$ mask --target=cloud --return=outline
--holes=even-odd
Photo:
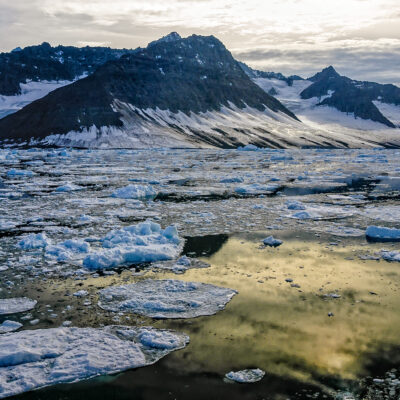
[[[288,73],[310,73],[327,64],[335,64],[354,74],[359,73],[372,80],[378,80],[374,76],[400,81],[398,74],[392,66],[398,59],[398,42],[400,38],[400,6],[397,0],[248,0],[172,0],[154,0],[146,2],[139,0],[36,0],[11,2],[7,0],[0,0],[0,50],[8,51],[17,46],[24,46],[47,41],[54,45],[60,44],[81,45],[85,43],[102,43],[115,47],[137,48],[174,30],[185,36],[193,33],[218,36],[234,54],[248,62],[265,68]]]

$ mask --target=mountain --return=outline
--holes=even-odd
[[[119,50],[103,47],[88,47],[79,48],[71,46],[61,46],[53,47],[48,43],[45,42],[40,45],[14,49],[11,53],[0,53],[0,95],[9,96],[21,94],[21,89],[20,84],[29,81],[53,81],[64,80],[71,81],[84,74],[90,74],[98,67],[108,61],[117,59],[130,50]]]
[[[0,53],[0,118],[1,118],[20,109],[31,102],[44,96],[53,90],[71,83],[81,77],[92,73],[107,61],[119,59],[122,55],[134,51],[125,49],[119,50],[103,47],[85,47],[81,48],[69,46],[62,46],[52,47],[46,42],[40,45],[27,47],[23,49],[18,47],[9,53]]]
[[[25,107],[21,110],[0,120],[0,139],[25,141],[44,141],[49,144],[78,145],[85,147],[96,141],[113,146],[130,147],[160,145],[183,145],[233,147],[250,142],[261,145],[269,145],[268,130],[261,126],[265,121],[284,120],[296,121],[296,116],[273,97],[269,95],[251,81],[231,54],[219,40],[212,36],[208,37],[193,35],[185,39],[174,33],[158,41],[153,42],[145,49],[141,49],[107,62],[86,78],[60,88]],[[241,123],[229,122],[229,113],[235,119],[242,119]],[[212,122],[213,117],[220,122]],[[250,126],[259,124],[254,129]]]
[[[374,101],[389,104],[400,105],[400,88],[390,84],[384,85],[372,82],[366,82],[353,80],[347,77],[339,75],[331,65],[319,73],[308,79],[312,84],[304,90],[300,94],[303,99],[309,99],[315,97],[322,98],[318,105],[333,107],[342,112],[351,113],[356,117],[381,123],[392,128],[396,128],[395,124],[382,114],[378,107],[374,103]]]
[[[252,79],[262,78],[267,79],[275,79],[280,80],[285,82],[290,86],[292,86],[294,81],[299,80],[303,80],[303,78],[297,75],[292,75],[288,77],[287,77],[280,73],[262,71],[253,69],[244,63],[239,61],[239,64],[246,74]]]
[[[329,126],[342,127],[366,131],[372,131],[400,127],[400,89],[394,85],[359,81],[342,76],[331,66],[326,68],[307,79],[290,79],[279,73],[266,73],[242,66],[248,76],[268,93],[281,101],[286,107],[292,111],[303,121],[322,128]]]

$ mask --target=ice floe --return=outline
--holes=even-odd
[[[390,262],[400,262],[400,252],[398,251],[394,251],[382,250],[380,254],[383,259]]]
[[[226,374],[225,377],[230,380],[233,381],[240,383],[254,383],[259,381],[265,376],[265,372],[263,370],[259,369],[244,369],[246,370],[235,371],[237,372],[232,371]]]
[[[283,242],[282,240],[277,239],[272,236],[270,236],[264,239],[263,240],[264,245],[272,247],[276,247],[280,246]]]
[[[24,325],[18,322],[9,320],[5,320],[1,325],[0,323],[0,334],[2,334],[12,332],[17,330],[23,326]],[[0,394],[1,396],[1,392]]]
[[[189,341],[189,337],[181,333],[144,327],[137,328],[120,326],[111,326],[100,329],[90,328],[61,328],[30,330],[0,335],[0,398],[3,398],[46,386],[62,383],[75,382],[97,376],[115,373],[129,369],[141,367],[152,364],[172,351],[185,347]]]
[[[129,264],[160,261],[176,258],[180,254],[182,241],[179,237],[176,227],[172,225],[163,230],[159,224],[147,221],[139,224],[126,227],[119,230],[114,230],[108,233],[102,241],[102,249],[90,253],[83,259],[83,265],[90,270],[98,270],[116,267],[125,264]]]
[[[36,305],[38,301],[23,297],[21,298],[14,298],[0,299],[0,315],[5,315],[24,312],[33,309]]]
[[[391,228],[376,226],[369,226],[366,230],[366,237],[373,240],[378,241],[400,241],[400,229]]]
[[[99,306],[105,310],[117,312],[128,312],[145,315],[154,318],[191,318],[208,315],[212,315],[223,309],[237,292],[235,290],[197,282],[188,282],[176,280],[156,280],[148,279],[133,284],[121,286],[114,286],[103,289],[99,292]]]
[[[120,188],[115,191],[111,194],[112,197],[124,199],[134,199],[145,200],[154,198],[157,194],[153,187],[142,185],[132,184],[125,187]]]
[[[18,243],[18,245],[21,249],[26,250],[30,250],[35,249],[44,248],[51,243],[50,239],[47,237],[45,233],[40,233],[36,234],[30,234],[22,238]]]

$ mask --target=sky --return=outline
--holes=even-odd
[[[53,45],[102,45],[117,48],[136,48],[175,30],[184,37],[192,34],[213,35],[219,38],[236,58],[255,68],[307,77],[329,65],[333,65],[339,73],[353,78],[400,85],[400,0],[192,0],[0,0],[0,51],[9,51],[17,46],[24,47],[46,41]]]

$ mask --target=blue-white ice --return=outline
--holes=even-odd
[[[150,186],[139,185],[135,184],[132,184],[125,187],[120,188],[113,192],[111,196],[113,197],[125,199],[142,199],[140,200],[150,199],[154,198],[158,193]]]
[[[181,250],[181,241],[175,226],[170,226],[162,230],[160,225],[153,222],[144,222],[137,225],[130,226],[117,230],[113,230],[102,239],[102,249],[90,252],[83,260],[83,266],[91,270],[107,269],[126,264],[130,264],[161,261],[172,259],[177,257]]]
[[[12,298],[0,299],[0,315],[5,315],[17,313],[21,313],[33,309],[37,303],[37,301],[24,297],[19,298]]]
[[[152,364],[172,351],[185,347],[189,341],[188,335],[171,331],[142,327],[109,326],[104,328],[62,328],[31,330],[0,335],[0,399],[42,387],[60,383],[75,382],[101,375],[111,374]]]
[[[232,371],[226,374],[225,377],[230,380],[235,382],[242,383],[254,383],[259,381],[265,376],[265,372],[263,370],[259,369],[245,369],[247,370],[233,371]]]
[[[16,321],[9,320],[5,320],[4,322],[0,324],[0,334],[9,333],[17,330],[23,326],[24,325]]]
[[[378,226],[369,226],[366,231],[366,237],[375,240],[400,241],[400,229],[386,227]]]
[[[162,319],[169,318],[192,318],[200,316],[211,315],[215,314],[224,308],[237,292],[235,290],[197,282],[190,282],[175,280],[155,280],[149,279],[140,281],[134,284],[119,286],[113,286],[103,289],[99,293],[99,306],[105,310],[117,312],[127,312],[144,315],[149,317]]]

